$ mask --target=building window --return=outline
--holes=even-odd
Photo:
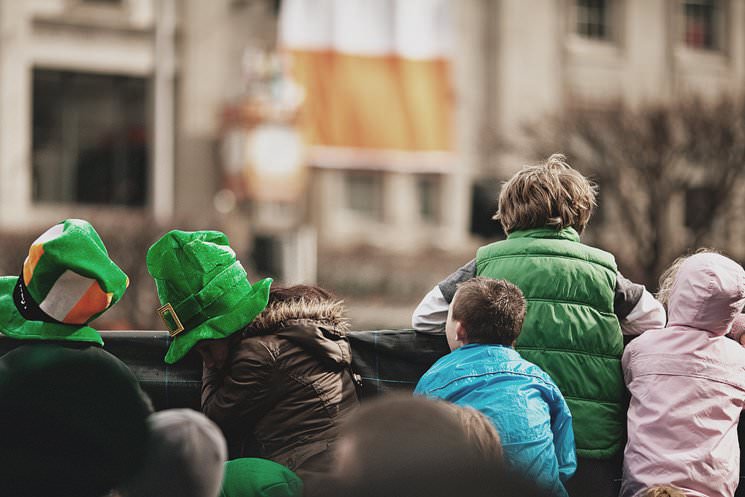
[[[471,213],[470,232],[475,235],[488,239],[502,239],[505,235],[500,223],[492,218],[497,210],[498,204],[497,200],[500,189],[501,181],[496,178],[479,178],[472,184],[471,195]]]
[[[419,217],[424,223],[437,224],[440,222],[440,178],[437,176],[421,176],[417,178],[417,190]]]
[[[346,174],[346,205],[348,209],[371,219],[383,221],[383,178],[381,173],[371,172],[350,172]]]
[[[611,27],[611,12],[609,4],[609,0],[576,0],[576,32],[580,35],[587,38],[599,40],[610,40],[612,36]]]
[[[684,23],[683,30],[683,40],[688,47],[697,49],[714,50],[720,48],[719,41],[721,34],[721,2],[714,0],[685,0],[683,6]]]
[[[147,81],[143,78],[36,69],[33,73],[33,140],[32,156],[34,201],[41,202],[141,206],[145,205],[148,183],[150,133],[147,122]]]

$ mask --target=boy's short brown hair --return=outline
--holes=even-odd
[[[596,202],[597,186],[568,164],[564,155],[554,153],[543,164],[525,167],[514,175],[503,185],[498,201],[498,211],[493,218],[500,221],[506,234],[517,230],[544,227],[552,227],[558,229],[571,226],[581,234],[588,222]]]
[[[526,309],[526,303],[522,293],[518,287],[505,280],[498,280],[481,277],[475,277],[460,284],[454,297],[452,312],[452,318],[461,323],[467,334],[469,343],[483,343],[487,344],[512,345],[519,335],[524,320]]]

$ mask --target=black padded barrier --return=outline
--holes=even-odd
[[[413,330],[350,331],[349,336],[353,351],[353,370],[363,378],[362,394],[364,398],[395,390],[412,390],[423,373],[440,357],[449,351],[444,337],[417,333]],[[168,365],[163,360],[170,342],[169,334],[164,331],[101,331],[106,349],[128,365],[152,400],[156,410],[179,407],[200,408],[201,360],[196,352],[192,351],[175,365]],[[22,342],[0,338],[0,355]]]

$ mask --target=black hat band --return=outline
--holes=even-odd
[[[41,309],[36,301],[32,297],[27,288],[21,275],[18,279],[13,292],[13,298],[15,305],[19,312],[26,320],[35,321],[40,321],[59,324],[65,324],[50,316]]]

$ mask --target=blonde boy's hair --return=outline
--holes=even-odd
[[[525,167],[518,172],[503,185],[498,202],[498,211],[493,218],[500,221],[505,233],[523,229],[546,227],[552,227],[558,230],[570,226],[582,233],[589,220],[596,202],[597,186],[568,164],[563,154],[553,154],[543,164]]]
[[[447,402],[441,401],[443,406],[445,406],[457,415],[466,433],[467,440],[476,448],[479,453],[482,460],[503,463],[503,451],[499,434],[493,424],[488,417],[479,411],[471,407],[461,406]]]
[[[677,274],[682,264],[690,257],[695,254],[704,253],[720,253],[716,250],[708,248],[700,248],[695,251],[679,257],[675,259],[671,265],[660,275],[659,282],[659,289],[656,295],[657,300],[667,309],[670,292],[674,284]]]
[[[658,486],[651,487],[645,490],[641,497],[686,497],[684,491],[676,487],[668,485],[662,485]]]

